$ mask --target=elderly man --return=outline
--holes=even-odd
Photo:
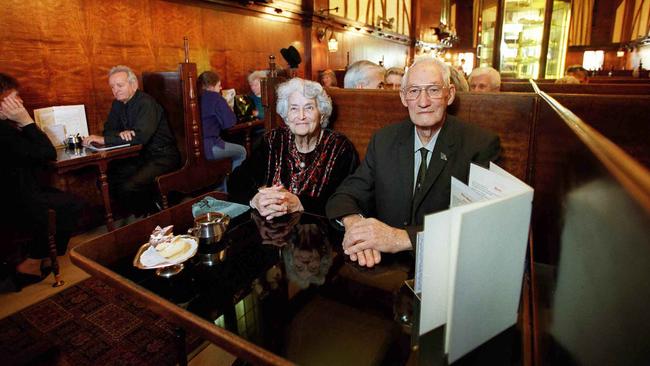
[[[473,70],[472,71],[468,79],[470,91],[475,92],[499,92],[500,90],[501,79],[498,71],[491,67],[480,67]]]
[[[138,158],[113,162],[109,170],[109,183],[113,194],[122,205],[137,216],[144,215],[156,211],[154,196],[154,181],[156,177],[172,171],[179,167],[180,156],[172,133],[162,108],[152,97],[138,89],[138,81],[134,72],[128,67],[120,65],[112,68],[109,72],[109,85],[115,98],[104,126],[103,136],[91,135],[84,139],[84,144],[117,145],[123,144],[144,145]]]
[[[375,133],[369,144],[365,159],[355,173],[346,179],[328,201],[326,212],[329,218],[340,222],[345,227],[343,246],[345,253],[362,265],[370,267],[381,260],[381,253],[392,253],[414,249],[416,233],[422,229],[424,215],[448,208],[450,200],[450,181],[452,176],[467,182],[470,162],[486,165],[497,158],[500,152],[499,137],[474,125],[465,123],[445,112],[454,99],[455,87],[450,83],[448,66],[436,59],[425,58],[417,60],[405,74],[400,95],[403,105],[408,108],[410,119],[387,126]]]
[[[384,81],[385,69],[382,67],[370,61],[364,60],[363,60],[352,63],[347,70],[344,79],[344,88],[369,89],[383,89],[384,85]]]

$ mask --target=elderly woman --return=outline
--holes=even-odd
[[[248,96],[252,99],[255,105],[255,110],[254,115],[257,119],[264,120],[264,110],[262,105],[261,94],[261,80],[267,76],[267,72],[262,70],[257,70],[259,71],[254,71],[248,75],[247,79],[251,90],[251,92]]]
[[[229,107],[226,101],[220,94],[221,88],[221,83],[219,75],[211,71],[205,71],[198,78],[199,89],[201,90],[200,104],[201,110],[201,117],[203,132],[204,152],[207,159],[212,160],[227,158],[232,158],[232,167],[235,168],[241,164],[246,157],[246,151],[243,146],[224,141],[220,135],[222,130],[232,127],[236,122],[236,118],[234,113]]]
[[[248,203],[268,220],[293,212],[302,211],[323,214],[325,203],[345,177],[354,171],[358,164],[358,156],[351,142],[344,136],[334,131],[326,129],[332,110],[331,100],[319,83],[298,78],[294,78],[278,86],[277,112],[283,119],[286,125],[267,132],[254,148],[250,157],[237,169],[231,174],[228,184],[231,197],[235,201]]]

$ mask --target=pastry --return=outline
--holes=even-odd
[[[181,236],[177,236],[169,242],[162,243],[155,247],[159,254],[168,259],[172,259],[173,257],[185,252],[190,249],[191,245],[187,240]]]

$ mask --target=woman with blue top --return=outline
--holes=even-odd
[[[251,91],[251,92],[248,96],[252,99],[255,105],[255,110],[254,115],[257,119],[262,120],[264,119],[264,110],[262,105],[261,94],[261,85],[260,80],[267,77],[267,71],[253,71],[247,78]]]
[[[220,94],[221,89],[221,82],[219,77],[215,72],[207,71],[201,74],[198,79],[198,84],[201,91],[200,101],[202,126],[203,132],[204,153],[208,160],[214,160],[226,158],[232,158],[232,169],[239,166],[246,158],[246,151],[243,146],[224,141],[220,135],[222,130],[230,128],[236,123],[236,119],[235,115],[228,105],[226,101]]]

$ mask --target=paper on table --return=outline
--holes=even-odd
[[[50,125],[44,126],[43,130],[50,140],[54,146],[59,146],[57,145],[63,144],[66,137],[65,130],[65,125],[57,124]],[[58,142],[55,145],[55,141]]]
[[[234,89],[222,89],[221,93],[223,97],[226,101],[231,110],[234,110],[234,99],[236,94],[236,90]]]
[[[454,260],[456,270],[449,271],[455,276],[450,282],[454,290],[448,305],[448,320],[446,330],[446,346],[449,362],[453,362],[507,328],[516,323],[523,275],[532,200],[532,191],[507,199],[477,203],[478,208],[459,213],[462,217],[462,228],[458,232],[458,243]],[[509,220],[506,225],[503,220]]]
[[[532,189],[495,165],[491,166],[491,171],[473,165],[470,171],[471,188],[458,181],[452,181],[452,195],[456,195],[457,206],[425,217],[424,242],[421,249],[423,258],[421,310],[419,331],[421,335],[445,324],[445,349],[451,363],[516,322],[520,294],[533,193]]]
[[[124,147],[132,146],[131,145],[127,143],[127,144],[116,145],[112,146],[106,146],[102,145],[98,146],[92,145],[83,145],[87,148],[93,151],[106,151]]]
[[[68,105],[66,106],[56,106],[38,109],[34,110],[34,117],[36,124],[45,132],[46,126],[59,125],[65,125],[65,133],[68,135],[75,135],[88,136],[88,131],[87,122],[84,105]],[[60,146],[64,144],[64,139],[59,139],[52,142],[54,146]]]

